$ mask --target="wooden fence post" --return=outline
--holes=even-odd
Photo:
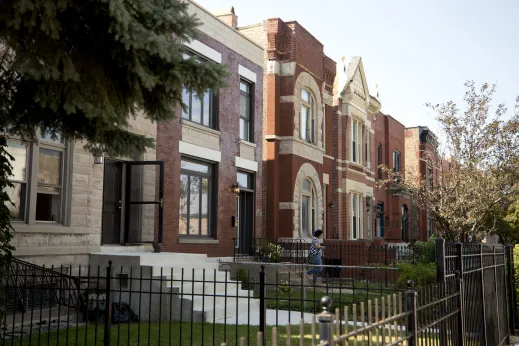
[[[330,306],[331,308],[332,300],[330,297],[326,296],[321,299],[322,311],[317,317],[319,323],[320,343],[327,342],[327,345],[333,345],[333,334],[332,329],[333,315],[329,311]]]

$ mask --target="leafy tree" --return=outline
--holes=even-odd
[[[425,177],[418,177],[416,172],[405,172],[405,176],[400,173],[384,168],[387,173],[387,178],[379,184],[394,186],[407,191],[414,196],[417,206],[422,210],[427,210],[434,218],[437,229],[448,240],[465,240],[468,236],[479,237],[489,234],[496,234],[500,228],[499,223],[489,223],[503,205],[507,205],[518,198],[519,190],[513,185],[519,177],[519,99],[514,113],[506,120],[507,109],[504,104],[498,104],[493,112],[491,108],[495,86],[483,85],[478,91],[473,82],[466,82],[467,90],[464,99],[467,108],[462,112],[453,101],[438,105],[427,104],[436,114],[444,135],[444,144],[437,152],[423,151],[422,164],[432,168],[437,174],[436,182],[430,187]]]
[[[192,58],[184,59],[185,49],[183,43],[197,36],[198,19],[188,14],[188,3],[178,0],[12,0],[0,2],[0,133],[17,135],[28,140],[36,140],[36,131],[41,130],[55,137],[57,133],[70,140],[84,141],[86,149],[96,153],[103,152],[115,155],[127,155],[141,152],[154,145],[153,139],[128,132],[128,120],[140,114],[153,121],[166,121],[175,118],[174,105],[180,103],[183,85],[201,95],[209,88],[215,90],[225,85],[226,70],[224,66],[208,62],[201,63]],[[12,249],[9,245],[11,234],[8,210],[3,205],[9,200],[5,192],[10,174],[5,136],[0,136],[0,183],[2,191],[0,215],[0,257],[8,259]]]

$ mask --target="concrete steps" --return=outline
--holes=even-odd
[[[238,310],[239,315],[250,313],[255,315],[259,310],[259,300],[254,298],[252,291],[243,290],[240,282],[231,279],[231,272],[219,271],[220,265],[217,261],[209,260],[205,254],[166,253],[141,253],[131,252],[123,253],[119,252],[114,254],[100,253],[91,255],[90,264],[94,266],[98,265],[104,267],[111,260],[115,273],[131,271],[132,280],[137,281],[142,273],[143,279],[147,279],[147,286],[143,288],[141,294],[132,292],[130,305],[134,311],[139,308],[144,312],[140,320],[160,321],[172,317],[163,315],[167,311],[177,311],[179,318],[181,312],[183,320],[189,320],[193,315],[193,320],[201,322],[218,323],[230,319],[236,318]],[[148,314],[150,304],[154,305],[159,304],[163,307],[162,312]],[[130,298],[130,294],[118,298],[122,301]],[[131,286],[139,288],[140,282],[136,282]]]

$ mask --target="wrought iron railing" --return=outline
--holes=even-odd
[[[20,310],[25,312],[34,308],[49,308],[57,305],[62,306],[68,306],[72,308],[79,308],[83,307],[83,301],[81,297],[79,280],[75,277],[64,273],[64,268],[47,268],[35,265],[19,259],[12,259],[7,266],[8,275],[4,279],[3,285],[6,299],[6,309],[8,313]]]

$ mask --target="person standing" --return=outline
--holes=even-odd
[[[313,236],[309,254],[309,263],[314,265],[314,267],[305,273],[309,276],[313,274],[313,283],[316,283],[318,275],[322,270],[322,250],[326,248],[321,245],[319,240],[323,237],[323,230],[317,230],[313,233],[314,237]]]

